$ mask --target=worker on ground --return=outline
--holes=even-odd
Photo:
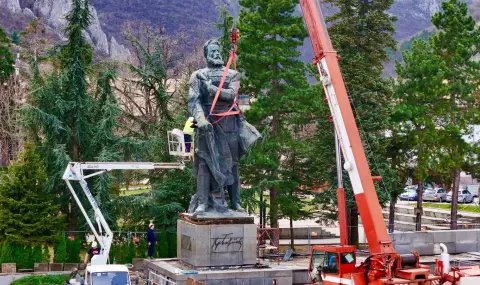
[[[91,261],[94,255],[96,255],[100,254],[101,248],[99,247],[98,246],[96,241],[93,241],[92,244],[91,248],[89,249],[87,254],[85,258],[86,260],[88,256],[88,262],[92,262]],[[85,263],[87,263],[86,261]]]
[[[194,121],[193,117],[189,117],[186,122],[183,130],[184,136],[185,148],[185,152],[188,153],[189,153],[191,149],[191,145],[193,141],[192,137],[193,137],[194,130],[192,126],[193,126],[193,121]]]
[[[155,224],[151,223],[149,224],[149,228],[147,232],[147,236],[148,252],[148,258],[151,260],[154,252],[154,248],[156,240],[155,235],[154,229],[154,225]]]

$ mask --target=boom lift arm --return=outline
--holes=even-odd
[[[336,134],[345,161],[344,166],[349,175],[370,250],[372,254],[389,253],[395,253],[383,220],[383,215],[363,147],[339,66],[337,53],[333,48],[321,10],[316,0],[299,0],[312,43],[315,55],[314,62],[318,69],[332,116]],[[340,208],[339,212],[344,211]],[[346,207],[341,205],[339,207]]]
[[[141,162],[70,162],[67,167],[64,173],[63,178],[86,220],[89,226],[99,243],[102,249],[100,254],[93,257],[91,263],[93,265],[107,265],[109,254],[113,238],[113,234],[88,186],[86,180],[88,178],[103,174],[112,170],[142,170],[165,169],[183,169],[184,165],[183,161],[176,163],[163,163]],[[98,231],[94,226],[77,195],[70,181],[78,181],[82,189],[89,201],[94,211],[95,217],[98,227]],[[83,173],[86,170],[95,172],[88,174]]]

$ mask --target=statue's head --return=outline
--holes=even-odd
[[[204,55],[207,60],[208,66],[211,67],[219,67],[224,65],[224,63],[221,56],[220,49],[220,43],[215,39],[207,41],[204,45]]]

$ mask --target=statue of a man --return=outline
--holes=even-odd
[[[246,122],[242,114],[237,114],[222,116],[214,115],[230,111],[236,99],[236,92],[239,87],[241,74],[236,71],[229,69],[224,83],[214,108],[213,114],[209,114],[225,68],[220,52],[220,43],[216,40],[210,40],[204,46],[204,54],[207,60],[208,67],[197,71],[192,74],[189,84],[188,109],[190,115],[194,118],[197,127],[195,133],[195,150],[194,171],[197,181],[197,191],[190,204],[189,213],[195,215],[203,215],[207,212],[214,211],[221,213],[227,212],[229,208],[225,198],[225,190],[228,191],[231,209],[237,211],[244,211],[240,204],[240,194],[239,161],[241,156],[246,153],[251,145],[261,137],[257,130]],[[236,105],[231,111],[238,111]]]

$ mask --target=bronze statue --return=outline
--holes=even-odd
[[[197,190],[190,203],[189,212],[195,216],[204,215],[208,212],[225,214],[230,211],[225,198],[225,190],[227,190],[230,201],[230,206],[233,211],[245,212],[240,203],[239,159],[247,152],[251,145],[262,137],[252,125],[248,124],[241,113],[227,116],[215,116],[217,114],[229,111],[234,104],[238,87],[240,83],[241,74],[234,70],[229,69],[224,84],[214,108],[214,112],[210,115],[210,110],[219,86],[225,67],[220,52],[220,43],[216,40],[210,40],[204,46],[204,54],[207,60],[208,67],[197,71],[192,74],[189,84],[188,109],[189,113],[196,121],[194,173],[197,179]],[[233,110],[238,110],[236,105]]]

